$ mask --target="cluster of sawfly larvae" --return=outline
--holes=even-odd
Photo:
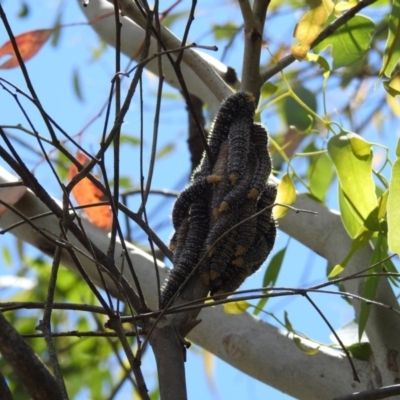
[[[276,235],[276,224],[272,217],[272,206],[276,197],[276,187],[268,181],[271,171],[271,160],[267,149],[268,137],[264,127],[254,122],[255,105],[253,96],[247,92],[238,92],[224,101],[213,123],[208,143],[211,160],[205,152],[200,166],[194,171],[189,186],[180,194],[173,207],[172,220],[175,231],[171,240],[170,247],[173,252],[173,268],[163,287],[161,304],[164,308],[192,271],[197,268],[205,284],[209,286],[211,295],[233,292],[242,284],[244,280],[258,269],[265,260],[273,247]],[[265,210],[255,217],[250,218],[262,210]]]

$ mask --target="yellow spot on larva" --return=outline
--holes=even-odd
[[[248,193],[247,198],[250,199],[257,199],[260,193],[257,189],[254,188]]]
[[[235,172],[233,172],[229,175],[229,179],[232,186],[234,186],[237,182],[239,178],[239,173]]]
[[[206,179],[208,183],[216,183],[220,182],[220,181],[222,178],[222,176],[220,175],[209,175]]]
[[[243,258],[241,257],[239,257],[235,259],[232,262],[232,264],[239,267],[243,266],[244,262]]]
[[[221,213],[228,210],[229,208],[229,204],[227,202],[223,201],[223,203],[222,201],[218,210],[219,213]]]

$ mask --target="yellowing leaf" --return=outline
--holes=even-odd
[[[232,302],[224,304],[223,303],[224,311],[225,313],[230,314],[239,314],[243,313],[252,305],[245,301],[238,301],[236,302]]]
[[[53,32],[53,29],[40,29],[42,30],[37,30],[26,32],[15,37],[16,42],[21,56],[24,62],[28,60],[34,56],[41,48],[45,43]],[[1,69],[7,69],[14,68],[19,66],[18,60],[15,54],[11,41],[7,41],[0,49],[0,57],[7,55],[11,55],[11,58],[10,58],[2,64],[0,66]]]
[[[400,72],[398,72],[388,80],[385,80],[383,83],[385,90],[391,95],[389,96],[395,97],[400,94]]]
[[[89,205],[107,200],[102,191],[95,186],[89,179],[85,177],[76,184],[72,190],[72,192],[78,204],[82,206]],[[83,208],[88,217],[95,226],[106,231],[110,231],[112,226],[113,217],[111,209],[108,205],[102,205],[98,206]],[[89,162],[89,158],[83,154],[78,152],[76,158],[83,166]],[[69,167],[68,176],[70,181],[78,172],[77,167],[73,164]]]
[[[313,42],[322,30],[324,25],[328,18],[332,14],[334,7],[334,3],[330,0],[310,0],[307,2],[310,7],[310,9],[301,19],[295,28],[294,37],[299,40],[300,44],[292,46],[292,53],[295,58],[301,60],[305,58]]]
[[[339,274],[344,270],[344,267],[342,265],[338,264],[334,266],[328,277],[329,278],[333,278]]]
[[[285,174],[280,182],[278,186],[278,192],[276,200],[276,203],[291,205],[295,203],[296,197],[296,190],[293,182],[291,178],[288,174]],[[273,208],[273,215],[275,219],[279,219],[286,215],[289,210],[287,207],[279,206],[278,205]]]

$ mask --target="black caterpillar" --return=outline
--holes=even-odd
[[[256,271],[263,263],[273,247],[276,235],[276,224],[272,216],[272,209],[276,196],[276,187],[268,181],[271,171],[271,161],[267,148],[269,135],[261,125],[254,123],[255,104],[253,95],[246,92],[239,92],[225,99],[214,121],[208,142],[211,160],[204,151],[202,162],[193,174],[189,185],[179,196],[173,208],[172,220],[175,231],[172,237],[170,246],[173,253],[173,268],[162,288],[161,306],[164,308],[169,301],[177,292],[190,273],[197,267],[201,277],[208,286],[212,295],[235,291],[247,277]],[[231,228],[264,209],[261,214],[244,222],[236,228]],[[204,261],[198,266],[199,261],[207,253]]]

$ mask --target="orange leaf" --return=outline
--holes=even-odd
[[[76,184],[72,190],[72,192],[77,202],[81,206],[85,206],[107,200],[107,198],[89,179],[85,177]],[[113,217],[111,209],[108,205],[100,205],[102,206],[87,207],[84,210],[91,222],[97,227],[106,231],[110,231],[112,226]],[[76,155],[76,159],[84,166],[91,160],[82,153],[78,152]],[[70,181],[78,172],[78,168],[72,163],[67,174]]]
[[[23,61],[26,61],[33,57],[41,48],[48,39],[52,33],[54,29],[43,29],[39,30],[29,31],[21,34],[15,37],[16,42]],[[2,69],[7,69],[14,68],[19,66],[18,60],[15,54],[11,41],[7,41],[0,49],[0,57],[7,55],[11,55],[11,58],[4,62],[0,67]]]

